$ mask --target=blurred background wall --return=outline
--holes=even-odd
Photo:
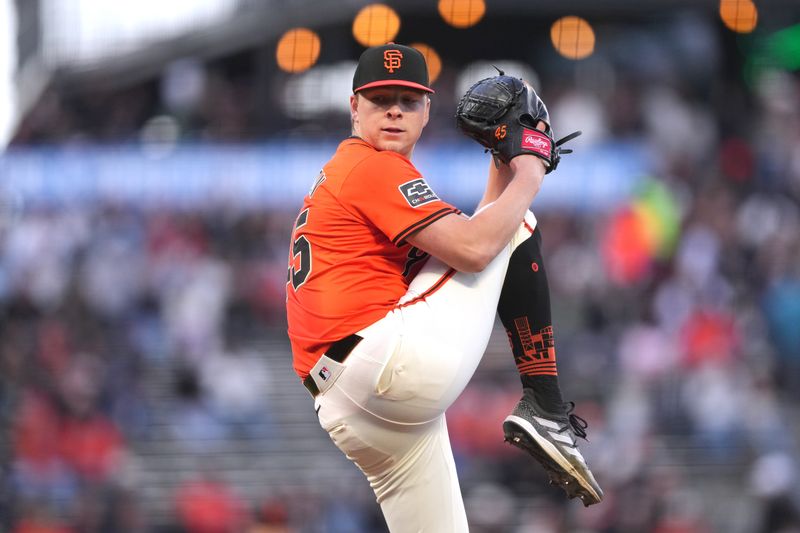
[[[591,427],[583,451],[607,494],[603,504],[586,509],[549,486],[537,463],[502,442],[501,422],[519,398],[520,388],[503,329],[498,322],[483,364],[447,416],[472,532],[790,533],[800,531],[798,448],[800,407],[800,4],[793,0],[569,0],[398,0],[377,4],[359,0],[206,0],[202,1],[2,0],[0,9],[0,530],[16,533],[141,532],[278,532],[349,533],[386,531],[364,477],[338,452],[317,424],[311,400],[292,370],[284,313],[288,237],[303,196],[340,140],[349,135],[348,97],[354,63],[365,46],[393,41],[416,46],[426,54],[437,95],[414,161],[440,196],[471,213],[482,192],[488,160],[481,148],[458,135],[453,118],[457,101],[471,83],[494,72],[492,64],[532,82],[548,106],[557,136],[584,130],[535,201],[551,282],[562,389]]]

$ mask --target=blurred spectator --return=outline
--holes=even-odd
[[[294,533],[296,530],[289,525],[289,513],[285,502],[278,499],[267,499],[261,503],[255,511],[255,516],[252,523],[247,529],[246,533]]]
[[[800,509],[795,488],[797,481],[797,461],[784,452],[776,452],[763,455],[756,460],[750,473],[750,485],[753,492],[760,500],[761,506],[759,521],[756,528],[757,533],[792,533],[800,531]]]
[[[246,506],[238,497],[231,488],[221,481],[209,478],[201,478],[188,481],[179,487],[175,495],[175,502],[178,518],[187,533],[235,533],[242,530],[246,521]]]
[[[176,401],[171,410],[169,427],[172,434],[172,438],[189,450],[199,451],[211,449],[223,442],[227,434],[226,428],[215,418],[208,407],[206,396],[196,371],[192,366],[182,365],[175,370],[174,392]]]
[[[55,517],[44,505],[34,503],[21,506],[20,511],[21,517],[10,531],[12,533],[78,533],[76,529],[72,528],[63,521]]]
[[[252,438],[268,439],[275,428],[269,408],[265,404],[265,396],[269,390],[269,374],[264,362],[254,351],[239,349],[213,353],[204,358],[200,365],[200,380],[202,387],[207,393],[209,409],[218,420],[228,426],[232,435],[243,435]]]
[[[81,418],[75,418],[71,417],[65,421],[59,440],[63,455],[73,468],[77,474],[91,483],[99,483],[109,479],[121,465],[123,451],[123,444],[121,436],[114,424],[106,417],[98,413],[88,413]]]
[[[45,396],[29,389],[23,392],[19,409],[16,414],[13,429],[13,442],[14,458],[12,475],[14,492],[20,499],[41,502],[44,507],[50,507],[64,511],[74,502],[79,493],[79,482],[77,473],[70,469],[67,459],[61,454],[60,441],[62,421],[60,415]]]

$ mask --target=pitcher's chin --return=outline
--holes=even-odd
[[[403,140],[399,139],[387,139],[385,136],[380,139],[376,148],[381,151],[390,151],[395,152],[407,158],[409,158],[413,145],[409,146],[409,144]]]

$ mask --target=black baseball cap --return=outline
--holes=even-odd
[[[393,43],[380,46],[370,47],[361,54],[353,79],[353,93],[369,88],[383,86],[401,86],[413,88],[431,93],[436,92],[429,87],[429,79],[427,66],[424,55],[414,48]]]

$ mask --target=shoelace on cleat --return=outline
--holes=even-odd
[[[570,428],[571,428],[575,435],[588,441],[586,429],[588,428],[588,423],[581,417],[573,413],[575,406],[575,402],[566,402],[567,407],[566,412],[568,419],[568,424],[558,432],[563,432]]]

